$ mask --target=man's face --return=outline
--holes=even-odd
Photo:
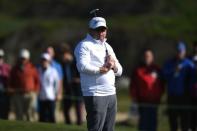
[[[177,56],[179,60],[180,58],[180,60],[184,59],[186,55],[186,51],[177,51]]]
[[[63,56],[63,60],[66,62],[72,61],[73,59],[73,57],[71,53],[69,52],[65,52]]]
[[[22,64],[26,64],[29,60],[26,58],[20,58],[21,65]]]
[[[0,56],[0,64],[3,63],[3,56]]]
[[[45,59],[41,59],[41,63],[43,68],[46,68],[50,65],[49,61],[48,61]]]
[[[103,41],[104,41],[104,40],[106,37],[107,33],[107,29],[104,27],[99,27],[95,29],[94,29],[92,33],[93,33],[93,37],[98,40]]]
[[[145,51],[144,56],[144,60],[146,65],[151,65],[152,64],[154,60],[154,56],[152,51],[148,50],[149,51]]]
[[[53,48],[54,47],[48,47],[46,51],[48,51],[46,52],[50,54],[49,55],[53,58],[55,56],[55,52]]]

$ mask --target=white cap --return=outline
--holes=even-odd
[[[197,56],[194,56],[193,58],[194,59],[192,60],[197,62]]]
[[[94,29],[98,28],[99,27],[103,27],[107,28],[106,21],[104,18],[100,17],[94,17],[90,20],[89,24],[89,28]]]
[[[31,58],[30,57],[30,52],[26,49],[22,49],[20,52],[19,57],[27,59]]]
[[[43,53],[41,56],[41,58],[46,60],[49,61],[51,60],[51,57],[49,53]]]
[[[4,50],[2,49],[0,49],[0,56],[4,56]]]

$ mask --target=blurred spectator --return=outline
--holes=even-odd
[[[30,120],[34,121],[35,120],[36,104],[37,97],[37,93],[39,89],[40,84],[39,79],[38,72],[35,67],[30,61],[30,52],[26,49],[22,49],[20,52],[19,57],[16,63],[12,69],[11,71],[10,78],[10,89],[12,90],[13,94],[12,98],[12,102],[16,116],[16,119],[19,120]]]
[[[192,131],[197,131],[197,40],[195,43],[194,41],[193,48],[193,54],[191,58],[195,66],[194,71],[194,78],[193,76],[194,80],[194,84],[192,85],[191,94],[191,108],[192,106],[191,113],[191,118],[190,123],[191,121],[191,127]]]
[[[74,62],[72,53],[69,46],[64,50],[63,57],[63,64],[62,62],[64,76],[63,79],[64,93],[63,102],[65,122],[67,124],[71,124],[71,116],[70,112],[72,104],[75,104],[76,115],[77,121],[77,125],[81,125],[82,123],[82,95],[80,85],[80,77],[76,67],[76,62]]]
[[[180,42],[177,46],[176,56],[165,63],[163,71],[164,76],[167,83],[168,104],[168,110],[170,129],[172,131],[177,131],[180,127],[182,131],[188,131],[189,127],[189,113],[188,109],[189,101],[189,91],[191,84],[191,73],[193,69],[193,64],[190,60],[186,58],[186,47],[184,43]]]
[[[49,46],[46,51],[51,57],[51,62],[52,68],[53,66],[56,70],[58,74],[59,80],[58,94],[57,99],[60,100],[62,99],[62,95],[63,81],[63,71],[62,67],[60,63],[54,59],[55,55],[55,51],[53,47],[51,46]]]
[[[143,52],[143,61],[134,71],[134,72],[131,77],[131,81],[130,88],[132,99],[133,102],[138,104],[138,111],[140,116],[139,123],[139,131],[156,131],[157,129],[157,116],[158,104],[160,103],[160,99],[162,95],[164,90],[164,86],[162,82],[160,74],[161,74],[161,70],[157,64],[155,64],[153,51],[149,49],[148,49]]]
[[[8,66],[8,64],[4,62],[4,50],[0,49],[0,106],[1,104],[0,113],[0,119],[8,119],[9,110],[10,102],[10,98],[8,92],[8,80],[10,73],[10,68],[11,68],[9,64]]]
[[[41,85],[39,93],[39,121],[42,122],[55,122],[55,104],[57,97],[57,95],[59,80],[57,71],[50,65],[51,57],[48,53],[43,53],[41,57],[41,66],[38,67],[40,77]]]

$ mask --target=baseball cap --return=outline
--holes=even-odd
[[[178,52],[182,52],[186,51],[186,47],[185,43],[181,41],[182,42],[179,42],[177,46],[177,50]]]
[[[94,17],[90,20],[89,24],[89,28],[94,29],[98,28],[99,27],[103,27],[107,28],[106,21],[103,17]]]
[[[194,56],[193,59],[194,62],[197,62],[197,56]]]
[[[26,49],[22,49],[19,54],[19,57],[22,58],[29,59],[30,57],[30,52]]]
[[[2,49],[0,49],[0,56],[4,56],[4,50]]]
[[[49,53],[43,53],[41,56],[42,59],[49,61],[51,60],[51,57]]]

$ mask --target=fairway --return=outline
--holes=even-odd
[[[85,125],[81,126],[75,126],[73,125],[69,126],[62,124],[56,124],[40,123],[36,123],[24,122],[14,121],[10,121],[0,120],[0,131],[86,131],[86,129]],[[135,129],[131,130],[133,129],[130,127],[118,127],[120,126],[116,127],[116,131],[135,131]]]
[[[70,125],[66,125],[61,122],[57,124],[42,123],[36,122],[35,123],[29,122],[15,121],[11,120],[11,121],[0,120],[0,131],[87,131],[86,128],[86,124],[85,122],[82,126]],[[117,91],[118,105],[118,112],[117,114],[119,118],[122,113],[125,116],[127,116],[128,112],[127,114],[130,104],[130,99],[128,95],[128,89],[123,89],[119,88]],[[126,124],[123,122],[121,121],[125,119],[119,119],[118,117],[117,121],[119,121],[116,124],[115,131],[137,131],[136,125],[134,123],[130,122],[126,122]],[[169,127],[166,115],[162,113],[165,109],[165,107],[160,107],[158,119],[159,119],[158,124],[158,131],[169,131]]]
[[[86,127],[85,125],[81,126],[70,125],[70,126],[62,124],[56,124],[40,123],[23,122],[15,121],[10,121],[0,120],[0,131],[86,131]],[[117,125],[115,129],[117,131],[136,131],[138,130],[134,127],[130,126],[121,126]],[[165,127],[163,128],[158,130],[160,131],[168,131]]]

